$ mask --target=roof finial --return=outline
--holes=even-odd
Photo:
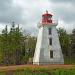
[[[46,10],[46,14],[48,14],[48,10]]]

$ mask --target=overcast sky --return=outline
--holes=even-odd
[[[27,30],[33,34],[36,34],[37,32],[37,24],[41,19],[41,15],[47,10],[51,13],[53,14],[53,18],[57,20],[58,20],[58,24],[59,22],[58,27],[60,27],[64,28],[68,31],[66,32],[71,32],[72,29],[75,28],[75,0],[0,0],[0,33],[1,31],[5,26],[7,23],[9,27],[10,26],[9,22],[10,24],[13,20],[16,24],[20,24],[20,25],[22,28]]]

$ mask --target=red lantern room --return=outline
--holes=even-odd
[[[47,10],[46,13],[42,15],[42,23],[52,23],[52,14],[49,14]]]

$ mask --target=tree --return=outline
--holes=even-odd
[[[67,56],[69,54],[70,44],[70,38],[68,34],[67,35],[66,30],[58,28],[60,29],[58,29],[59,37],[59,38],[61,46],[63,53]]]
[[[71,42],[71,58],[73,62],[74,63],[75,63],[74,59],[75,61],[75,29],[73,29],[71,36],[70,34]]]
[[[22,31],[20,29],[18,24],[18,27],[15,27],[15,23],[13,21],[11,29],[9,33],[11,43],[10,41],[10,49],[12,52],[11,51],[12,55],[12,59],[14,60],[13,63],[16,64],[21,64],[21,62],[22,50],[21,37],[24,35],[20,32]],[[11,61],[12,61],[12,60],[11,59]]]
[[[30,59],[32,59],[34,55],[35,48],[36,42],[36,37],[33,37],[29,35],[27,36],[26,37],[24,41],[25,50],[22,51],[25,51],[25,56],[23,57],[23,61],[27,62],[25,63],[29,62],[29,58]],[[30,61],[31,63],[32,61],[33,60]],[[23,46],[23,48],[24,48],[24,47]]]
[[[0,48],[2,52],[3,58],[3,62],[5,65],[14,64],[20,64],[21,63],[22,49],[21,38],[23,35],[21,32],[20,27],[19,29],[19,24],[16,28],[15,25],[15,24],[16,23],[12,22],[12,25],[9,32],[8,31],[7,24],[4,30],[3,28],[2,34],[0,38],[1,39],[0,42],[1,40],[0,44]]]
[[[1,45],[2,53],[4,57],[3,58],[3,63],[9,64],[8,63],[9,60],[8,59],[8,52],[7,54],[8,50],[8,30],[7,32],[8,28],[7,30],[7,24],[5,28],[6,29],[3,29],[1,37]]]
[[[68,64],[71,62],[71,41],[70,36],[71,35],[67,34],[66,30],[59,28],[58,30],[60,43],[61,45],[62,50],[64,57],[65,63]]]
[[[21,27],[20,29],[19,25],[16,27],[14,22],[12,22],[11,27],[8,33],[8,29],[7,24],[5,28],[5,29],[2,30],[2,34],[0,36],[0,54],[1,52],[0,57],[0,63],[3,63],[5,65],[10,65],[13,64],[11,65],[20,64],[26,64],[29,60],[29,58],[33,58],[34,51],[35,49],[36,41],[36,37],[32,37],[28,35],[26,36],[25,37],[21,31]]]

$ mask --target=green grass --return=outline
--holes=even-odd
[[[65,69],[61,69],[53,71],[52,75],[75,75],[75,69],[65,70],[67,69],[63,70]]]
[[[75,68],[69,69],[55,69],[51,70],[43,69],[37,69],[36,67],[36,70],[32,70],[28,69],[27,71],[27,69],[20,71],[22,70],[17,70],[12,72],[13,74],[11,75],[75,75]],[[6,72],[0,72],[0,75],[7,75]],[[10,75],[10,74],[9,73],[9,75]]]
[[[4,72],[0,72],[0,75],[6,75],[6,73]]]

